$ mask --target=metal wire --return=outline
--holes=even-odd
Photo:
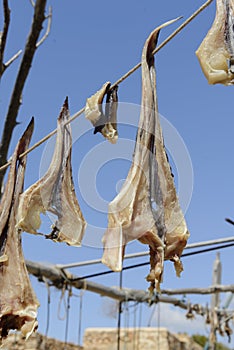
[[[213,251],[218,249],[222,249],[227,248],[234,246],[234,242],[230,244],[222,245],[204,249],[182,254],[181,258],[182,257],[186,257],[199,254],[208,252]],[[115,271],[109,270],[105,271],[104,271],[97,273],[95,273],[72,279],[72,281],[77,281],[90,278],[96,277],[113,273],[115,273]],[[123,267],[122,270],[122,271],[132,269],[149,265],[151,263],[148,261],[146,262],[140,263]]]
[[[227,237],[219,239],[205,241],[192,243],[187,245],[184,249],[185,250],[197,248],[212,245],[217,245],[223,243],[225,243],[234,242],[234,236],[230,237]],[[59,269],[64,269],[76,267],[91,265],[102,263],[102,259],[92,259],[94,260],[89,260],[78,262],[77,262],[66,264],[60,265],[62,264],[56,265]],[[134,258],[142,257],[150,255],[148,249],[147,251],[128,254],[124,255],[124,260]]]

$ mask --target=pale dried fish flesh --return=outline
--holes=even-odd
[[[121,271],[125,247],[128,242],[137,239],[150,247],[150,258],[151,270],[146,279],[151,282],[151,292],[156,287],[158,291],[162,277],[164,260],[169,259],[173,261],[178,276],[182,270],[182,265],[180,261],[180,257],[185,246],[189,235],[183,214],[180,208],[169,163],[164,146],[157,105],[156,84],[153,51],[155,47],[160,29],[172,22],[170,21],[153,31],[147,40],[143,49],[142,58],[142,104],[138,131],[132,164],[125,182],[117,197],[109,204],[108,227],[103,237],[104,251],[102,262],[115,271]]]
[[[116,143],[118,139],[117,122],[118,97],[117,90],[118,92],[118,86],[114,86],[113,88],[108,89],[106,93],[106,97],[105,114],[102,113],[102,114],[99,120],[95,125],[94,134],[98,132],[101,132],[104,137],[108,139],[112,144]]]
[[[85,113],[85,117],[95,126],[94,133],[100,132],[107,140],[113,144],[117,142],[118,136],[116,119],[118,104],[118,98],[117,93],[118,87],[116,86],[110,89],[110,82],[106,82],[102,87],[102,88],[89,98],[88,98],[86,102]],[[105,114],[103,111],[103,99],[106,94],[106,99]]]
[[[44,176],[29,188],[21,195],[20,202],[18,220],[18,227],[29,233],[36,234],[41,224],[40,213],[44,213],[48,211],[56,215],[58,219],[52,227],[53,229],[51,235],[46,236],[56,241],[65,242],[70,245],[80,246],[84,234],[86,223],[81,212],[77,198],[75,194],[74,185],[72,177],[71,158],[71,150],[72,144],[71,127],[69,121],[70,115],[68,107],[68,101],[66,98],[58,119],[57,134],[56,143],[53,157],[49,168]]]
[[[39,304],[32,288],[26,267],[22,250],[20,230],[16,228],[16,219],[19,202],[19,196],[23,189],[25,167],[26,165],[26,156],[20,159],[18,156],[27,150],[33,130],[33,118],[17,146],[13,155],[7,182],[0,206],[0,252],[2,257],[5,256],[5,259],[0,259],[0,344],[2,338],[6,338],[10,329],[20,330],[27,339],[32,332],[38,327],[37,318],[37,309]]]
[[[102,88],[95,93],[95,94],[88,98],[87,99],[85,109],[85,116],[94,126],[96,125],[103,114],[102,105],[104,97],[111,84],[109,83],[111,82],[105,82],[107,83],[103,84]]]
[[[226,85],[234,85],[234,0],[216,0],[216,16],[212,26],[196,52],[199,61],[204,74],[210,84],[220,83]]]

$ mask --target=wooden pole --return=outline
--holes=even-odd
[[[217,327],[217,311],[219,307],[220,303],[219,293],[215,293],[217,294],[212,294],[211,299],[211,322],[209,340],[209,349],[211,350],[215,350],[216,346],[217,339],[216,335]],[[220,254],[218,251],[216,254],[216,258],[213,265],[212,284],[214,285],[221,284],[221,270],[222,270],[220,258]]]

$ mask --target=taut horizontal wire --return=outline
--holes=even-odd
[[[226,244],[209,248],[204,249],[190,252],[188,253],[184,253],[181,255],[181,259],[183,257],[188,257],[194,255],[210,252],[215,250],[227,248],[232,247],[234,246],[234,243],[228,243],[230,244]],[[103,271],[87,275],[79,277],[72,279],[72,281],[77,281],[86,279],[100,276],[115,273],[120,273],[112,270],[106,270],[108,271]],[[146,262],[140,263],[123,267],[122,270],[123,271],[137,268],[146,266],[150,264],[150,260]]]
[[[170,35],[153,51],[153,54],[155,54],[159,51],[170,41],[182,30],[196,17],[207,7],[210,5],[213,0],[209,0],[206,2],[199,8],[185,21]],[[38,147],[43,143],[49,139],[51,137],[57,133],[57,129],[55,129],[43,138],[36,143],[26,151],[19,156],[19,158],[21,158],[29,153]],[[135,66],[125,74],[110,87],[111,88],[116,87],[114,86],[118,85],[126,79],[141,66],[141,63],[139,63]],[[78,117],[85,111],[85,107],[84,107],[71,116],[70,120],[66,123],[70,123],[73,121]],[[7,168],[11,163],[11,161],[8,161],[7,163],[0,167],[0,171],[1,171]]]
[[[229,237],[212,240],[199,242],[188,244],[184,249],[184,250],[208,246],[234,242],[234,236],[230,237]],[[98,264],[102,262],[101,259],[94,259],[92,260],[85,261],[70,263],[71,264],[61,265],[56,265],[58,268],[63,269],[85,266],[90,265]],[[144,252],[133,253],[125,255],[123,259],[128,259],[141,257],[148,256],[149,252],[144,251]],[[185,253],[188,254],[190,253]]]

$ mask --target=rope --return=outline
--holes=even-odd
[[[133,350],[136,350],[136,344],[137,346],[136,341],[137,330],[136,325],[136,320],[137,310],[139,303],[136,303],[134,307],[134,311],[133,326],[134,330],[133,337]]]
[[[46,325],[45,336],[47,339],[48,335],[50,319],[50,307],[51,301],[50,286],[48,282],[44,277],[43,279],[46,285],[47,291],[47,320]]]
[[[77,344],[80,349],[81,345],[81,341],[82,325],[82,321],[83,303],[83,297],[87,289],[87,283],[85,280],[83,284],[83,288],[84,289],[80,290],[79,294],[74,293],[70,294],[74,297],[79,298],[79,311],[78,328],[78,336],[77,340],[78,342]]]
[[[153,318],[154,315],[156,310],[157,304],[158,303],[154,303],[152,309],[148,322],[147,327],[151,327],[152,322]]]
[[[135,349],[140,350],[140,332],[142,321],[142,304],[140,304],[139,307],[139,319],[138,326],[137,341],[137,348]]]
[[[198,9],[169,36],[153,51],[153,54],[155,54],[159,51],[169,42],[181,31],[196,17],[207,7],[210,5],[213,0],[209,0],[205,3]],[[20,159],[38,147],[50,138],[57,133],[57,129],[55,129],[39,141],[29,148],[23,153],[19,156]],[[140,68],[141,64],[142,63],[139,63],[136,65],[120,78],[109,88],[111,89],[125,80],[139,68]],[[78,117],[85,111],[85,107],[84,107],[74,114],[66,124],[70,123],[76,119]],[[7,163],[0,167],[0,171],[4,170],[11,164],[11,160],[10,159]]]
[[[65,336],[65,349],[63,350],[66,350],[66,345],[68,341],[68,337],[69,323],[70,307],[70,299],[72,295],[72,288],[70,285],[70,288],[68,289],[67,302],[66,315],[66,319]]]
[[[78,328],[78,333],[77,344],[80,349],[81,345],[81,340],[82,326],[82,322],[83,304],[83,297],[87,288],[87,284],[85,280],[84,282],[84,289],[80,290],[79,294],[73,293],[72,294],[73,297],[79,298],[79,311]]]
[[[78,332],[78,346],[81,346],[81,335],[82,323],[82,319],[83,303],[83,292],[81,292],[80,295],[79,311],[79,317]]]
[[[127,343],[126,339],[128,339],[129,335],[129,302],[126,300],[125,299],[124,306],[124,310],[125,314],[124,323],[125,332],[124,339],[124,350],[127,350]]]
[[[65,320],[66,316],[66,311],[62,317],[61,315],[61,308],[62,302],[63,302],[65,310],[66,310],[67,306],[66,305],[65,296],[66,284],[64,284],[62,289],[60,298],[58,306],[57,316],[59,320]]]
[[[117,331],[118,329],[117,336],[117,350],[120,350],[120,343],[121,339],[120,335],[121,331],[121,319],[122,307],[122,303],[121,300],[119,303],[118,314]],[[123,271],[121,271],[119,277],[120,275],[119,282],[119,288],[122,289],[122,283],[123,275]]]
[[[157,340],[158,350],[160,349],[160,303],[158,303],[158,318],[157,323],[158,331]]]

